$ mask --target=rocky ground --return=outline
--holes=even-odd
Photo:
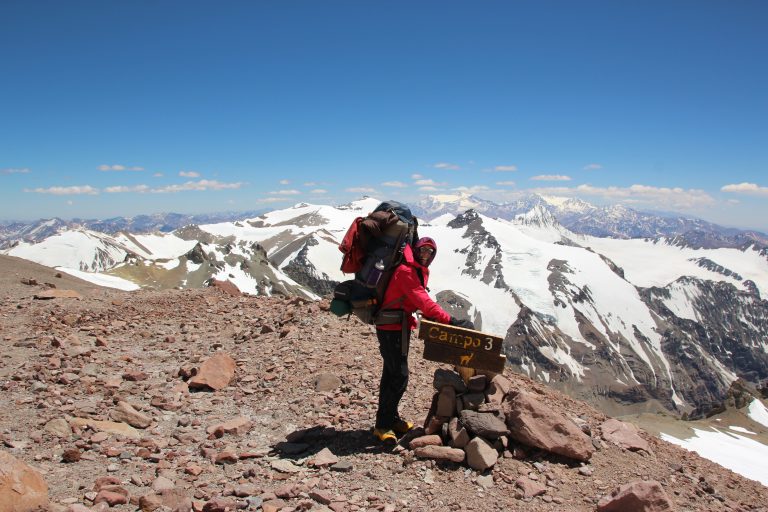
[[[601,438],[605,416],[595,409],[510,372],[505,375],[515,386],[532,392],[540,402],[567,417],[582,419],[596,449],[588,463],[581,463],[513,442],[490,470],[476,471],[461,463],[417,458],[406,440],[395,448],[381,446],[372,436],[380,365],[375,332],[355,320],[338,319],[326,310],[328,304],[287,297],[245,297],[218,289],[125,292],[100,288],[22,260],[0,256],[0,390],[0,449],[39,470],[48,485],[52,510],[81,509],[152,510],[193,508],[212,512],[230,507],[254,510],[528,510],[533,511],[596,510],[598,501],[621,485],[639,481],[659,481],[677,510],[768,510],[768,488],[670,444],[644,434],[651,450],[629,451]],[[411,381],[400,413],[422,424],[434,395],[433,374],[442,365],[421,359],[422,342],[414,339],[411,350]],[[220,386],[214,379],[231,370],[235,375],[216,389],[205,386],[202,364],[218,354],[209,385]],[[520,476],[542,485],[544,493],[530,498],[519,484]],[[41,298],[52,292],[60,297]]]

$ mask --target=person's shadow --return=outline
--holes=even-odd
[[[311,458],[324,448],[328,448],[333,454],[340,458],[347,456],[364,453],[392,453],[398,450],[398,446],[407,448],[409,441],[419,435],[423,435],[420,428],[416,428],[399,439],[398,444],[384,444],[375,437],[370,429],[338,430],[332,427],[315,426],[293,432],[286,437],[286,441],[279,442],[272,446],[273,451],[282,458],[295,460]]]

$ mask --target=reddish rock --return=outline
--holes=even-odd
[[[673,504],[659,482],[655,481],[637,481],[622,486],[615,490],[608,496],[603,497],[598,503],[597,512],[662,512],[674,510]]]
[[[287,506],[287,502],[280,499],[274,499],[276,500],[271,500],[263,502],[261,506],[263,512],[277,512],[281,509]]]
[[[574,423],[562,415],[550,409],[535,399],[531,393],[524,391],[508,394],[503,403],[503,408],[511,438],[525,444],[580,461],[586,461],[590,459],[595,450],[590,438],[583,433]]]
[[[82,299],[82,296],[77,292],[73,290],[57,289],[49,289],[36,293],[34,296],[35,299],[44,300],[59,298],[69,298]]]
[[[229,464],[236,463],[239,459],[237,452],[226,450],[216,454],[214,462],[217,464]]]
[[[442,441],[439,435],[426,435],[415,438],[410,441],[409,446],[411,449],[415,449],[427,446],[442,446]]]
[[[80,451],[76,448],[70,448],[63,451],[62,457],[62,462],[67,463],[72,463],[80,461],[82,455]]]
[[[123,379],[127,381],[132,381],[134,382],[146,380],[149,378],[149,375],[142,371],[132,370],[133,371],[128,371],[123,374]]]
[[[218,289],[226,294],[234,297],[238,297],[242,295],[241,291],[240,291],[236,285],[229,280],[224,281],[213,279],[211,279],[208,284],[208,286]]]
[[[240,435],[249,432],[253,425],[249,418],[241,416],[226,422],[209,426],[206,430],[208,433],[214,437],[220,437],[226,434],[233,434]]]
[[[188,385],[190,389],[209,389],[218,390],[226,388],[234,377],[236,367],[236,363],[234,359],[225,353],[219,353],[205,361],[201,366],[197,374],[188,381]]]
[[[126,402],[119,401],[116,408],[111,411],[111,417],[116,421],[126,423],[137,428],[147,428],[152,422],[152,418],[149,416],[136,410],[133,406]]]
[[[465,452],[460,449],[441,446],[424,446],[414,450],[414,455],[420,458],[426,458],[438,460],[446,460],[459,463],[464,461],[465,456]]]
[[[163,505],[162,499],[159,495],[155,494],[149,494],[139,498],[139,507],[142,512],[152,512],[157,509]]]
[[[129,503],[129,496],[123,493],[106,490],[102,489],[104,490],[99,491],[97,495],[94,500],[94,503],[97,504],[103,502],[107,503],[111,507],[118,505],[125,504]]]
[[[237,510],[237,501],[233,499],[229,498],[219,497],[214,497],[206,503],[203,507],[203,512],[233,512]]]
[[[25,512],[47,506],[48,502],[48,486],[39,472],[6,452],[0,450],[0,512]]]
[[[338,388],[342,383],[341,379],[337,376],[331,373],[324,372],[316,376],[313,383],[315,391],[320,392],[325,392],[332,391]]]
[[[601,425],[602,436],[605,441],[612,443],[622,448],[634,451],[643,450],[649,453],[651,452],[650,446],[639,434],[638,428],[634,425],[612,418],[610,418]]]
[[[494,466],[498,459],[498,451],[481,437],[474,437],[467,445],[464,449],[466,456],[468,465],[472,468],[479,471],[483,471]]]
[[[510,391],[512,387],[511,381],[499,373],[492,379],[485,392],[487,401],[492,404],[499,406],[502,404],[504,398]]]
[[[314,458],[308,463],[311,465],[317,467],[322,467],[329,466],[335,464],[339,462],[339,458],[331,452],[331,450],[325,447],[316,454]]]
[[[526,477],[520,477],[515,481],[515,485],[521,490],[524,498],[531,498],[536,496],[541,495],[546,493],[546,487],[542,484],[536,481],[530,479]]]

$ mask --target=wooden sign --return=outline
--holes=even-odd
[[[424,340],[424,350],[423,357],[428,360],[452,364],[457,366],[492,371],[498,373],[502,373],[506,362],[506,357],[501,354],[503,338],[473,330],[438,323],[421,319],[418,337]]]

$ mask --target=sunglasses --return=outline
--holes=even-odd
[[[419,252],[431,254],[435,252],[433,248],[426,246],[424,246],[419,248]]]

